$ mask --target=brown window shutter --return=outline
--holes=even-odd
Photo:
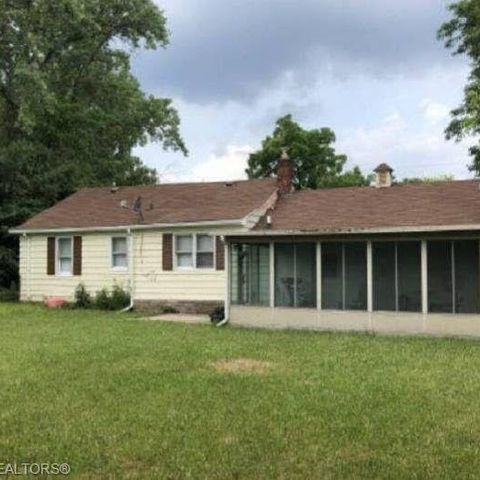
[[[224,270],[224,243],[222,240],[220,236],[216,236],[216,270]]]
[[[162,267],[164,271],[169,271],[173,270],[173,234],[164,233],[162,243]]]
[[[73,241],[73,275],[78,276],[82,274],[82,236],[74,236]]]
[[[55,275],[55,253],[56,241],[55,237],[48,237],[47,240],[47,275]]]

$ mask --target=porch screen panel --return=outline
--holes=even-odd
[[[295,246],[296,254],[296,263],[295,267],[296,273],[296,307],[308,307],[312,308],[316,307],[316,248],[315,244],[307,243],[309,244],[298,244]]]
[[[259,244],[254,247],[256,259],[253,270],[255,277],[256,291],[255,298],[258,305],[267,306],[270,304],[270,246],[266,244]]]
[[[459,241],[453,241],[454,245],[455,299],[455,313],[476,313],[480,311],[479,306],[479,245],[477,240],[461,240]]]
[[[374,310],[383,311],[396,311],[396,259],[396,247],[394,242],[372,242],[373,262],[373,306]]]
[[[275,246],[275,306],[294,306],[294,296],[295,292],[294,277],[294,244],[287,244],[277,243]]]
[[[337,309],[339,310],[343,308],[343,276],[342,243],[327,242],[322,244],[322,309]]]
[[[230,251],[230,278],[231,300],[233,304],[248,305],[269,305],[269,283],[270,279],[269,270],[269,245],[265,244],[232,244]]]
[[[275,245],[275,303],[277,306],[292,307],[305,307],[314,308],[316,304],[316,248],[314,243],[297,243],[293,244],[279,243]]]
[[[452,274],[452,246],[450,241],[428,241],[427,245],[428,251],[428,295],[429,311],[436,313],[451,313],[453,309]]]
[[[398,310],[408,312],[421,312],[421,246],[420,242],[414,241],[397,242],[397,263],[398,285]]]
[[[366,242],[344,242],[344,249],[345,293],[344,309],[348,310],[367,310],[367,267],[366,246]]]

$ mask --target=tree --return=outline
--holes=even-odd
[[[286,147],[291,160],[295,163],[295,177],[294,181],[296,189],[310,188],[315,189],[320,188],[345,186],[366,185],[370,184],[370,178],[363,175],[358,167],[348,171],[342,172],[348,157],[336,153],[332,145],[335,141],[335,134],[331,129],[326,128],[307,130],[301,127],[289,114],[277,120],[273,134],[263,139],[261,149],[249,155],[247,172],[248,178],[258,178],[267,177],[275,174],[281,149]]]
[[[83,186],[109,185],[113,182],[122,185],[156,182],[156,172],[142,164],[132,153],[132,147],[157,140],[166,148],[187,152],[179,132],[179,118],[169,99],[153,97],[142,92],[130,69],[130,55],[135,49],[166,47],[168,40],[165,17],[152,0],[0,0],[0,173],[0,282],[7,284],[12,264],[12,238],[5,234],[8,227],[14,226]]]
[[[449,5],[449,9],[452,13],[452,18],[441,26],[438,32],[439,39],[443,40],[447,48],[452,49],[454,55],[467,55],[471,62],[471,70],[467,84],[464,90],[464,99],[460,106],[452,111],[452,119],[445,132],[447,139],[461,140],[466,136],[478,136],[480,132],[480,3],[476,0],[461,0]],[[480,175],[480,143],[469,148],[473,160],[469,167],[476,175]]]
[[[441,175],[429,177],[411,177],[403,178],[400,183],[403,184],[430,184],[444,182],[449,182],[454,180],[454,176],[445,174]]]

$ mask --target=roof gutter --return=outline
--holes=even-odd
[[[29,229],[15,228],[9,229],[9,233],[14,234],[31,234],[54,233],[97,232],[125,231],[126,229],[135,230],[144,230],[170,228],[201,227],[214,226],[233,225],[240,226],[244,225],[245,219],[241,219],[191,222],[167,223],[160,223],[144,225],[103,226],[95,227],[70,227],[41,229]]]
[[[457,231],[463,231],[480,230],[480,224],[465,225],[425,226],[384,227],[378,228],[323,229],[317,230],[261,230],[233,233],[227,233],[226,236],[243,237],[255,237],[266,236],[270,237],[283,236],[301,236],[324,235],[351,234],[375,234],[398,233],[417,233],[434,232]]]

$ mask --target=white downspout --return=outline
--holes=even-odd
[[[25,292],[26,300],[29,301],[30,299],[30,283],[31,285],[30,276],[31,254],[30,241],[30,237],[28,237],[26,233],[23,233],[23,239],[24,243],[21,254],[23,253],[25,256],[25,266],[24,270],[23,275],[20,275],[18,288],[19,290],[19,295],[20,301],[22,296],[22,290],[26,291]]]
[[[129,262],[128,267],[129,265],[130,287],[130,302],[128,306],[124,308],[119,311],[121,313],[127,312],[133,309],[134,305],[134,296],[135,290],[134,285],[135,281],[134,270],[134,234],[133,236],[131,230],[129,227],[127,230],[128,238],[129,258]]]
[[[228,243],[229,242],[225,241],[224,248],[224,267],[226,282],[225,282],[224,305],[224,319],[216,324],[216,327],[221,327],[225,325],[229,322],[230,298],[230,273],[229,256],[229,252]]]

